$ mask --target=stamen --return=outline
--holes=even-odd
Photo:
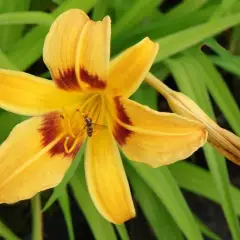
[[[92,96],[87,99],[84,103],[79,109],[79,111],[82,113],[87,111],[84,111],[84,108],[89,105],[87,104],[99,95],[97,94],[96,94]]]
[[[66,132],[70,134],[71,136],[75,138],[75,134],[73,132],[72,127],[71,120],[68,114],[64,108],[62,109],[63,113],[64,114],[60,114],[60,118],[62,119],[62,126],[65,131]]]
[[[68,145],[69,137],[66,137],[65,140],[64,144],[64,148],[67,154],[68,153],[69,154],[70,153],[75,149],[81,138],[81,137],[79,134],[78,136],[74,141],[70,148],[68,148]]]

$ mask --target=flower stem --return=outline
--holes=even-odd
[[[145,79],[145,83],[146,81],[150,86],[154,88],[166,98],[167,98],[167,97],[172,91],[169,87],[162,82],[152,74],[149,72],[146,77]]]
[[[42,233],[42,218],[41,207],[41,203],[40,194],[36,194],[31,200],[32,216],[32,239],[35,240],[43,240]]]

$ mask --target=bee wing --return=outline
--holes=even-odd
[[[94,123],[92,123],[93,133],[94,134],[95,134],[100,131],[107,128],[107,126]]]

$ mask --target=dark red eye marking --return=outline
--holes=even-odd
[[[119,144],[121,146],[125,145],[127,143],[127,139],[133,132],[130,130],[126,128],[125,128],[116,122],[114,128],[113,134],[116,140]],[[118,119],[122,122],[129,125],[132,125],[132,123],[125,110],[121,102],[119,97],[115,97],[114,99],[115,107],[116,105],[117,115]]]
[[[79,90],[81,89],[77,80],[76,73],[75,75],[75,70],[74,68],[72,69],[69,68],[69,69],[62,70],[58,69],[58,73],[53,75],[55,75],[59,77],[55,77],[53,76],[55,82],[58,87],[65,90],[74,91]]]
[[[80,77],[82,81],[90,85],[92,88],[103,89],[106,87],[106,82],[100,79],[98,75],[91,75],[84,67],[80,67]]]
[[[57,112],[52,112],[43,116],[42,124],[41,125],[39,129],[40,134],[41,132],[42,138],[41,143],[43,147],[45,147],[53,141],[63,132],[61,120],[62,122],[61,115],[61,114]],[[82,144],[82,142],[79,143],[71,153],[66,153],[64,146],[65,140],[66,140],[66,136],[62,136],[64,137],[55,144],[49,151],[49,152],[51,156],[60,155],[64,155],[64,157],[67,157],[74,158],[80,148]],[[74,140],[72,137],[69,137],[68,144],[70,146],[73,144]]]

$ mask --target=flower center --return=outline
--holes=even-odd
[[[87,96],[85,100],[82,105],[78,106],[71,107],[71,109],[64,109],[61,115],[62,123],[62,127],[65,134],[64,148],[67,153],[71,153],[86,136],[87,134],[90,138],[93,133],[95,124],[100,125],[104,125],[104,112],[105,108],[104,99],[100,94],[94,94]]]

